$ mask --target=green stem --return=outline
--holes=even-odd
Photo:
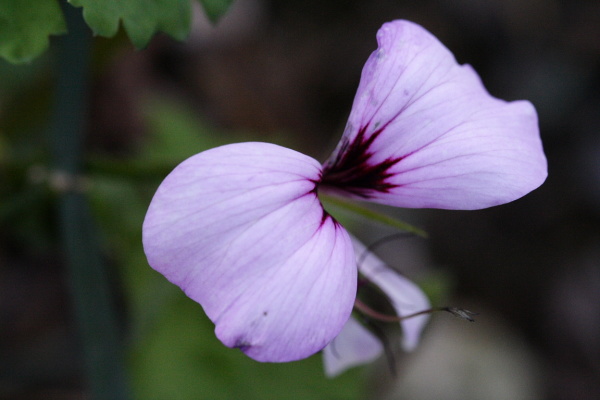
[[[74,181],[80,172],[82,157],[83,131],[88,93],[88,71],[90,40],[90,33],[82,18],[80,11],[64,3],[64,10],[69,28],[69,34],[60,38],[58,50],[59,59],[54,104],[54,112],[50,127],[50,140],[54,170],[68,178],[66,186],[59,188],[59,211],[60,231],[76,320],[79,329],[90,395],[93,400],[117,400],[130,398],[126,380],[121,343],[106,270],[104,266],[96,234],[96,229],[85,197],[80,188],[68,185],[69,181]]]

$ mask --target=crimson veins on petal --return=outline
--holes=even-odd
[[[321,185],[332,187],[345,191],[366,199],[370,198],[372,191],[387,193],[392,189],[399,186],[386,181],[393,175],[389,170],[404,158],[403,157],[389,158],[380,163],[370,164],[369,162],[373,154],[370,148],[373,143],[384,130],[385,126],[380,128],[369,136],[365,136],[369,126],[368,124],[359,130],[357,135],[351,143],[345,138],[335,159],[325,165],[322,176]]]

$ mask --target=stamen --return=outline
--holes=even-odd
[[[412,314],[401,316],[394,316],[381,313],[373,309],[358,299],[356,299],[354,305],[357,310],[370,318],[384,322],[399,322],[411,318],[422,315],[430,314],[435,312],[442,311],[448,312],[455,316],[468,320],[470,322],[474,322],[473,316],[479,314],[468,310],[452,307],[436,307],[416,312]]]

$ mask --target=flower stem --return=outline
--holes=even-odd
[[[53,161],[53,167],[57,174],[67,178],[65,187],[55,188],[58,192],[58,209],[61,238],[69,280],[69,284],[85,362],[85,369],[89,387],[90,398],[96,400],[108,399],[117,400],[130,398],[126,380],[120,340],[108,280],[98,244],[95,226],[82,189],[67,183],[78,181],[82,156],[83,128],[85,119],[88,90],[88,72],[90,33],[81,16],[81,11],[69,5],[62,4],[70,32],[58,41],[58,63],[53,116],[50,125],[50,143]]]

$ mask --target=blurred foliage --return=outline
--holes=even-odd
[[[46,49],[49,43],[49,35],[65,34],[67,30],[65,22],[57,0],[12,0],[0,2],[0,56],[14,63],[19,63],[31,61]]]
[[[83,8],[83,18],[95,35],[106,37],[116,36],[121,22],[132,43],[138,48],[144,48],[157,32],[163,32],[178,40],[184,40],[190,32],[192,11],[190,0],[67,0],[73,6]],[[0,2],[0,56],[13,63],[29,62],[47,49],[50,35],[59,35],[67,32],[64,18],[57,0],[13,0]],[[225,14],[233,0],[198,0],[211,20],[215,22]]]
[[[140,399],[163,399],[167,398],[190,399],[287,399],[293,393],[293,399],[362,399],[360,387],[362,380],[358,370],[350,371],[334,381],[323,377],[320,355],[298,362],[283,364],[268,364],[255,362],[238,351],[225,348],[212,333],[212,324],[201,314],[198,305],[180,296],[175,296],[167,303],[156,318],[157,327],[140,339],[137,351],[133,356],[134,383]]]
[[[210,20],[214,22],[218,21],[227,11],[234,0],[199,0],[203,7],[205,12]]]
[[[139,48],[145,47],[156,31],[162,31],[179,40],[183,40],[189,32],[191,20],[190,0],[153,0],[149,1],[143,0],[105,0],[101,1],[93,0],[68,0],[71,5],[78,7],[83,7],[83,18],[96,35],[111,37],[117,33],[121,20],[125,30],[133,44]]]

